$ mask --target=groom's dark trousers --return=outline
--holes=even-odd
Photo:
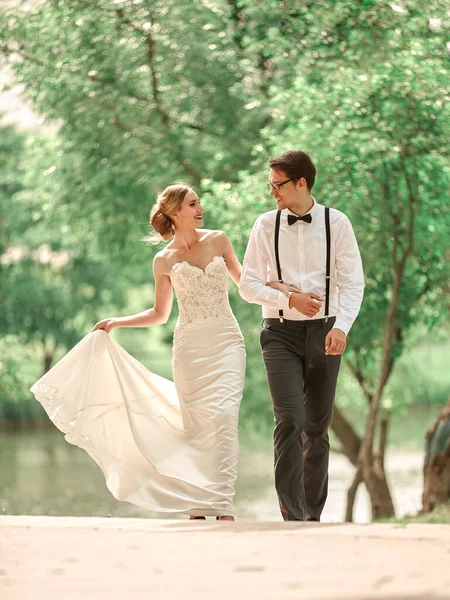
[[[341,356],[325,356],[325,338],[335,322],[335,317],[330,317],[326,323],[324,319],[301,321],[265,319],[261,337],[261,344],[269,388],[273,403],[275,418],[274,441],[275,481],[280,507],[284,520],[319,520],[327,497],[329,449],[328,428],[331,422],[336,384]]]

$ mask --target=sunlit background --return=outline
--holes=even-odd
[[[447,3],[439,0],[325,0],[193,0],[187,4],[172,0],[8,0],[0,5],[0,335],[0,510],[7,514],[158,516],[114,500],[106,489],[101,472],[82,450],[67,444],[29,392],[30,385],[91,329],[99,318],[129,314],[151,307],[153,299],[152,258],[157,250],[139,241],[148,231],[148,213],[159,190],[177,179],[191,183],[204,201],[206,227],[226,230],[241,261],[252,224],[259,214],[274,207],[265,187],[268,158],[292,147],[310,152],[319,173],[313,195],[319,202],[340,209],[351,218],[363,257],[367,287],[362,310],[351,332],[340,378],[333,424],[329,498],[323,519],[342,522],[346,513],[348,487],[358,481],[358,455],[367,433],[369,406],[374,406],[375,437],[369,446],[372,474],[377,473],[376,489],[382,494],[381,516],[414,514],[422,507],[424,436],[450,396],[449,286],[450,258],[448,249],[450,169],[448,141],[450,137],[449,91],[450,17]],[[240,422],[241,457],[236,497],[237,517],[253,520],[280,519],[272,477],[271,432],[273,417],[259,347],[260,307],[245,304],[230,281],[231,304],[246,337],[248,369]],[[171,337],[177,314],[175,305],[168,324],[154,329],[114,331],[114,337],[152,371],[171,378]],[[374,498],[359,484],[352,518],[363,523],[371,519]]]

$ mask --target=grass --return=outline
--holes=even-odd
[[[372,523],[392,523],[402,525],[406,525],[414,523],[439,524],[450,524],[450,503],[438,505],[431,513],[418,514],[416,515],[409,515],[405,516],[400,519],[391,518],[389,519],[377,519],[372,521]]]

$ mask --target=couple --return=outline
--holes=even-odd
[[[31,388],[57,427],[66,433],[66,440],[85,449],[103,470],[108,488],[115,497],[155,511],[188,514],[193,520],[213,516],[220,520],[234,520],[232,504],[238,461],[238,413],[243,390],[246,358],[243,337],[228,302],[227,285],[229,274],[246,301],[263,305],[264,326],[261,335],[261,345],[275,416],[275,483],[284,520],[319,520],[327,496],[329,444],[327,430],[331,420],[336,382],[348,332],[359,311],[364,287],[360,255],[350,221],[343,213],[317,204],[311,195],[316,169],[307,153],[292,150],[270,161],[269,187],[278,209],[261,215],[254,225],[242,268],[225,233],[201,229],[203,209],[195,190],[184,184],[170,185],[159,195],[149,220],[159,239],[172,240],[154,259],[155,307],[135,315],[101,320],[85,338]],[[149,327],[167,322],[172,306],[172,288],[178,297],[179,315],[173,342],[173,383],[150,372],[107,335],[115,327]]]

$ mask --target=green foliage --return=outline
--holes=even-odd
[[[378,375],[383,335],[396,272],[413,234],[413,250],[407,258],[400,296],[392,358],[401,357],[417,328],[431,330],[448,318],[449,263],[446,248],[450,217],[447,198],[450,180],[448,141],[450,134],[448,63],[449,15],[441,0],[388,3],[381,0],[256,1],[162,2],[155,0],[45,0],[28,7],[0,7],[0,55],[21,57],[13,63],[17,79],[40,114],[58,124],[54,136],[25,138],[8,129],[0,139],[0,208],[3,219],[0,253],[11,257],[11,248],[24,248],[20,260],[5,262],[0,277],[11,293],[0,307],[6,321],[0,328],[28,342],[46,333],[47,344],[69,346],[96,318],[124,305],[124,289],[149,284],[153,251],[138,240],[147,230],[148,213],[156,193],[173,180],[186,179],[195,185],[204,200],[207,226],[227,231],[241,260],[254,219],[273,206],[265,187],[267,158],[291,147],[308,149],[317,165],[318,178],[314,193],[318,200],[346,212],[354,225],[364,259],[366,288],[362,311],[349,337],[348,364],[362,375],[372,392]],[[233,288],[230,300],[245,335],[248,354],[248,376],[240,423],[257,429],[269,427],[273,417],[259,350],[260,308],[244,303]],[[393,378],[386,393],[396,406],[415,398],[402,379],[414,379],[402,365],[397,379]],[[344,373],[340,396],[360,406],[366,402]],[[432,397],[442,397],[441,386]]]
[[[47,356],[50,363],[57,346],[70,347],[79,339],[81,333],[92,326],[99,309],[109,305],[120,305],[123,291],[122,280],[116,278],[113,266],[96,249],[95,237],[83,234],[81,223],[71,222],[66,207],[55,202],[48,184],[48,176],[53,171],[45,168],[53,149],[53,144],[44,139],[31,137],[25,146],[19,136],[6,129],[2,141],[4,153],[14,158],[17,164],[7,160],[0,169],[4,181],[16,177],[16,184],[5,185],[0,196],[0,208],[2,215],[2,249],[0,279],[4,293],[0,299],[1,333],[17,336],[24,343],[35,341],[42,343],[43,359]]]
[[[110,247],[117,247],[119,239],[129,243],[135,235],[136,222],[144,224],[154,195],[171,180],[186,178],[198,186],[205,175],[218,179],[233,180],[240,165],[244,164],[264,120],[264,113],[246,107],[250,93],[259,91],[259,83],[251,79],[255,69],[240,50],[233,37],[233,22],[228,4],[224,2],[209,5],[198,0],[186,6],[176,2],[153,2],[111,1],[60,0],[37,3],[25,13],[19,8],[7,9],[0,37],[5,56],[17,48],[23,60],[15,64],[17,79],[24,84],[28,96],[48,118],[60,120],[60,150],[52,163],[54,190],[60,201],[69,204],[82,202],[82,212],[86,217],[99,219],[109,230]]]
[[[393,518],[389,519],[377,519],[372,522],[375,523],[393,523],[406,526],[411,523],[445,524],[450,524],[450,504],[442,504],[435,507],[431,513],[419,513],[415,515],[410,515],[397,519]]]
[[[450,373],[448,367],[448,357],[450,350],[450,345],[447,339],[440,341],[436,334],[430,335],[426,337],[412,336],[403,354],[399,359],[394,373],[387,386],[384,400],[389,410],[403,416],[411,405],[430,406],[434,404],[443,405],[448,401],[450,386]]]
[[[397,332],[391,355],[394,359],[401,355],[408,333],[420,322],[430,328],[449,315],[446,297],[450,270],[446,255],[446,238],[450,223],[450,208],[444,199],[450,184],[448,141],[450,134],[450,97],[445,76],[448,66],[447,42],[450,22],[439,1],[426,7],[419,2],[409,2],[407,8],[394,9],[383,2],[339,2],[339,11],[324,11],[324,2],[316,2],[303,11],[305,42],[301,60],[303,68],[298,70],[291,87],[274,91],[271,98],[273,122],[263,135],[277,153],[289,146],[308,148],[318,166],[317,198],[347,213],[354,225],[362,252],[366,279],[366,291],[361,313],[351,334],[348,358],[374,389],[388,308],[392,295],[395,274],[412,240],[412,253],[407,259],[397,318]],[[299,37],[285,38],[284,47],[288,53],[297,53]]]
[[[0,338],[0,397],[16,397],[23,392],[23,387],[18,372],[20,361],[23,357],[23,351],[19,346],[14,336],[4,336]]]

